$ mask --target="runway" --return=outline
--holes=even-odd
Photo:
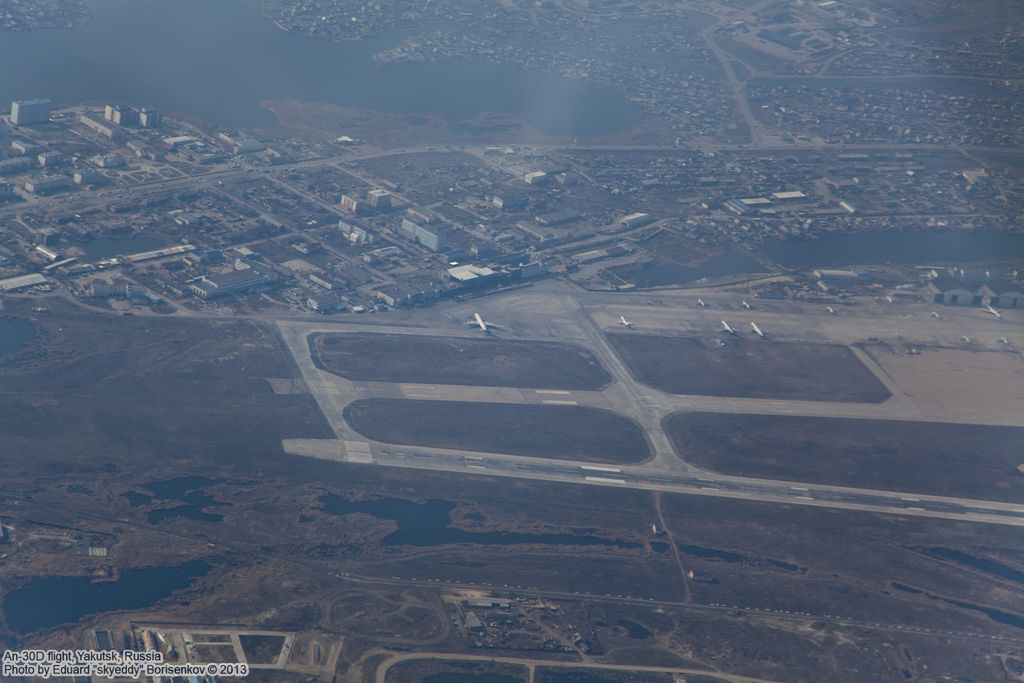
[[[638,383],[604,339],[604,330],[613,328],[618,318],[597,296],[584,296],[584,304],[564,292],[517,292],[493,301],[456,305],[445,311],[429,311],[437,326],[404,327],[279,320],[277,327],[337,439],[285,439],[285,452],[335,461],[598,486],[605,486],[954,520],[964,522],[1024,526],[1024,505],[892,491],[719,475],[693,466],[676,456],[660,424],[665,415],[688,411],[925,421],[1024,426],[1024,415],[922,405],[899,394],[880,404],[672,395]],[[388,396],[430,400],[448,400],[577,405],[611,409],[638,422],[648,436],[654,457],[638,465],[615,467],[593,463],[385,444],[367,440],[352,431],[342,417],[343,408],[353,400],[371,396]],[[318,368],[310,356],[308,336],[321,331],[374,331],[416,335],[471,336],[476,332],[452,325],[476,307],[486,311],[488,317],[501,320],[513,338],[556,340],[583,345],[595,353],[615,380],[602,391],[543,390],[452,385],[352,382]],[[819,338],[854,343],[853,330],[868,334],[886,323],[877,321],[864,327],[862,316],[828,316],[808,327],[794,313],[759,311],[774,329],[790,338]],[[685,330],[701,325],[707,309],[679,313],[673,300],[670,307],[616,303],[614,311],[625,310],[628,318],[659,329]],[[943,321],[915,312],[908,316],[921,337],[956,335],[962,322],[943,330]],[[991,321],[969,310],[963,319],[993,325]],[[1021,329],[1019,321],[993,330]],[[866,364],[881,377],[879,368]],[[709,317],[708,330],[716,329]]]

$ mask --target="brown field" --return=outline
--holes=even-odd
[[[888,390],[854,354],[849,348],[841,345],[786,342],[728,337],[725,345],[694,338],[612,333],[607,338],[638,380],[668,393],[717,396],[834,401],[882,402],[890,396]]]
[[[313,357],[319,367],[350,380],[365,381],[572,389],[598,389],[611,382],[611,377],[590,351],[573,345],[551,342],[460,338],[366,333],[316,334],[310,341]]]
[[[708,413],[679,413],[666,418],[665,427],[679,456],[691,463],[726,474],[986,499],[1024,501],[1024,475],[1015,468],[1024,463],[1024,428],[903,421]]]
[[[577,406],[535,405],[374,398],[354,401],[345,408],[344,417],[352,428],[365,437],[387,443],[499,453],[570,460],[620,464],[641,462],[650,456],[649,447],[642,431],[635,423],[611,411]]]

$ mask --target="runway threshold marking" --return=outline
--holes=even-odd
[[[559,395],[569,395],[572,393],[570,391],[564,390],[543,389],[539,389],[534,392],[538,394]]]
[[[561,405],[576,406],[579,404],[575,401],[567,400],[561,400],[543,399],[541,403],[548,405]]]
[[[582,465],[581,468],[583,470],[600,472],[613,473],[621,473],[621,469],[613,467],[594,465]]]

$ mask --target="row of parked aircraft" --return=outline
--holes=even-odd
[[[723,331],[733,335],[737,334],[737,332],[726,320],[721,320],[720,323],[723,329]],[[618,324],[631,329],[635,329],[635,323],[626,319],[624,316],[620,316],[619,322]],[[764,333],[761,329],[755,322],[751,321],[751,326],[754,332],[761,337],[765,337]]]

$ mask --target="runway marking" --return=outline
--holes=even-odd
[[[467,468],[482,470],[484,470],[488,469],[484,466],[471,464],[467,464]]]
[[[602,472],[615,473],[621,473],[621,469],[613,467],[593,465],[582,465],[580,469],[585,470]]]
[[[610,478],[591,476],[585,476],[585,480],[590,482],[610,484],[627,484],[626,480],[622,479]]]
[[[903,501],[910,502],[920,502],[920,498],[906,497],[899,498]]]
[[[570,395],[571,391],[563,390],[543,389],[535,390],[535,393],[540,394],[565,395]]]
[[[909,511],[926,511],[925,508],[917,507],[913,507],[907,506],[909,507],[904,508]]]
[[[800,491],[807,491],[810,490],[806,487],[803,487],[791,486],[789,488],[793,490]]]
[[[579,404],[575,401],[567,400],[556,400],[544,399],[541,403],[548,405],[561,405],[576,406]]]

